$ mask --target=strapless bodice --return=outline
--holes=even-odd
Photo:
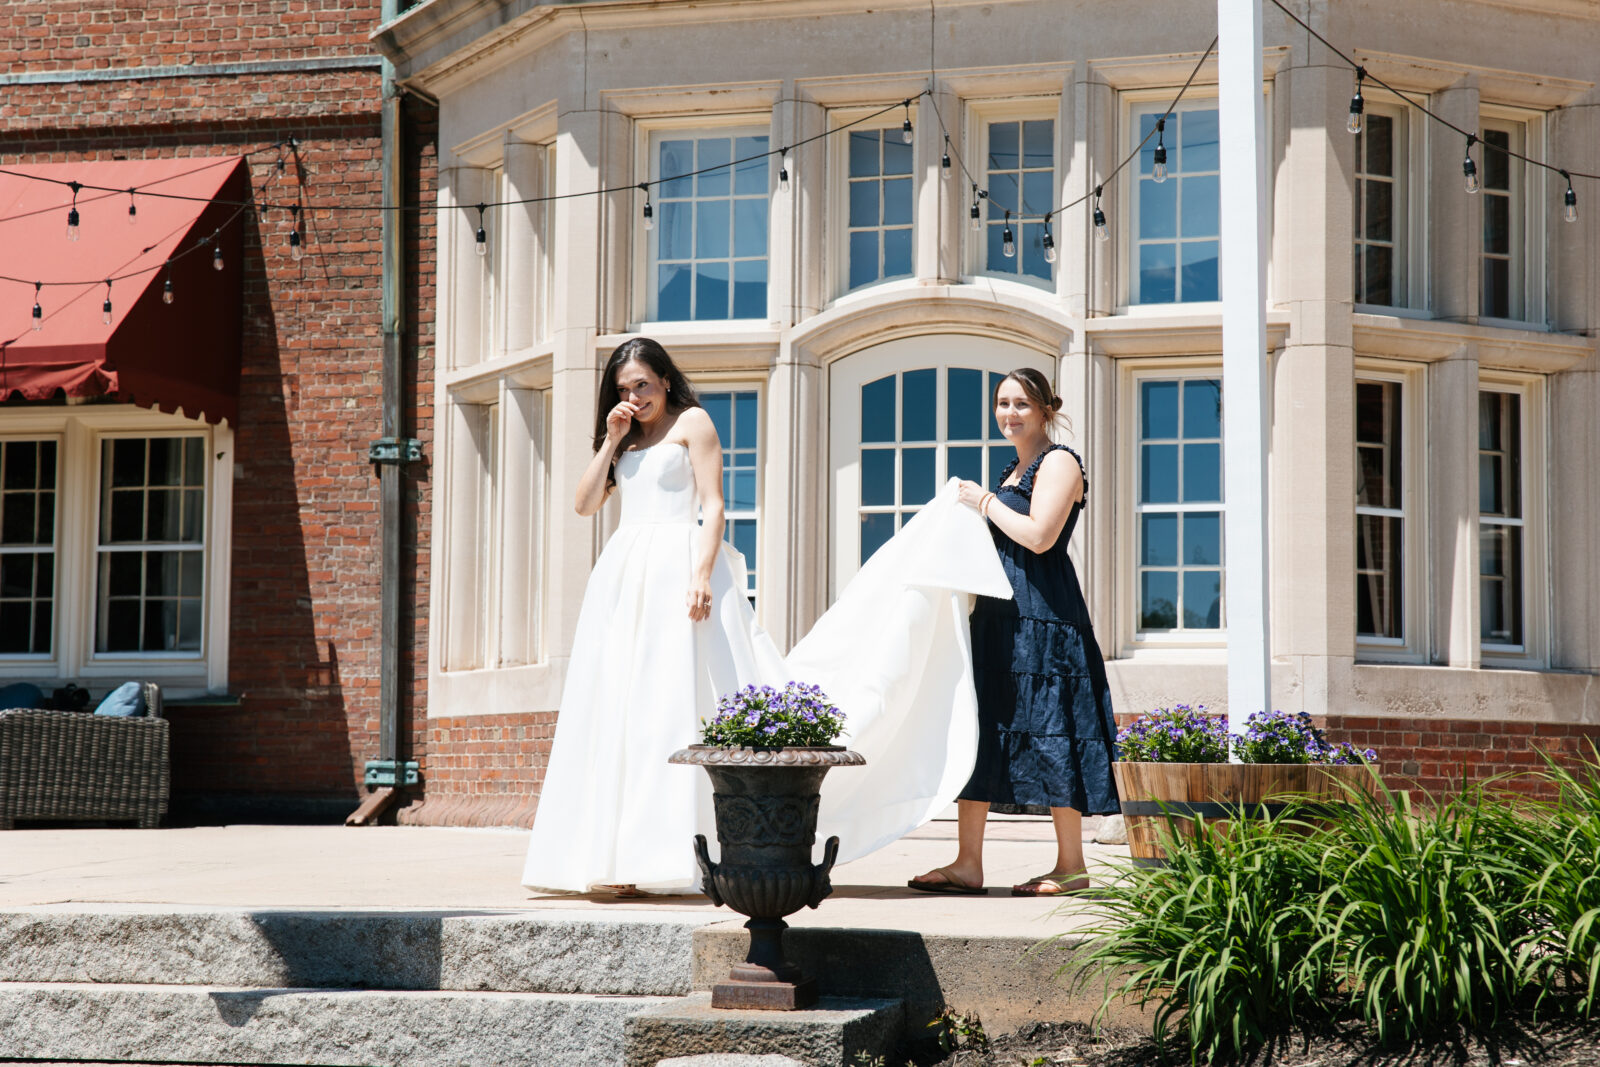
[[[663,442],[648,448],[624,452],[617,457],[615,472],[621,499],[621,525],[672,523],[695,523],[698,519],[698,505],[694,475],[686,446],[676,442]]]

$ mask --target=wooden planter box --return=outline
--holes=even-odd
[[[1208,820],[1224,821],[1242,814],[1257,817],[1279,813],[1284,806],[1280,799],[1288,793],[1307,798],[1310,803],[1341,804],[1347,801],[1346,785],[1367,790],[1373,775],[1367,766],[1211,763],[1147,763],[1118,761],[1113,764],[1131,854],[1136,865],[1159,866],[1166,862],[1159,840],[1170,814],[1177,833],[1193,837],[1194,825],[1187,817],[1199,815]]]

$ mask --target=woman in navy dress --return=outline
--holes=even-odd
[[[1119,804],[1111,768],[1116,730],[1104,665],[1067,547],[1086,500],[1087,483],[1081,459],[1070,449],[1051,442],[1050,430],[1061,421],[1060,402],[1042,373],[1025,367],[1002,378],[994,398],[995,418],[1004,436],[1017,448],[1017,459],[1007,466],[994,493],[972,482],[961,483],[961,499],[985,515],[1015,596],[1011,601],[980,597],[970,619],[980,733],[975,769],[958,800],[958,855],[954,862],[908,881],[910,888],[938,893],[983,893],[982,846],[988,810],[1052,816],[1058,852],[1051,870],[1012,888],[1013,895],[1036,896],[1069,894],[1089,887],[1081,837],[1081,815],[1118,813]]]

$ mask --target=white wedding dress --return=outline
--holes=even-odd
[[[522,880],[531,889],[583,892],[596,885],[626,883],[657,892],[696,888],[701,877],[691,848],[695,833],[705,834],[716,850],[708,777],[700,768],[666,763],[673,751],[698,741],[701,719],[712,715],[719,697],[750,683],[782,687],[790,678],[818,684],[847,717],[842,742],[864,754],[868,765],[831,771],[823,788],[817,843],[840,836],[840,863],[859,857],[900,837],[947,807],[970,775],[978,739],[966,616],[971,594],[1008,597],[1012,594],[983,519],[955,499],[953,482],[872,557],[810,633],[785,658],[759,626],[744,593],[744,558],[724,542],[712,573],[712,614],[698,624],[688,619],[686,602],[700,529],[693,471],[684,445],[667,443],[621,454],[615,467],[622,519],[591,573],[577,623],[555,734]]]

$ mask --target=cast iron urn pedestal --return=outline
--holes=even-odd
[[[675,753],[668,762],[702,766],[712,780],[716,828],[721,851],[720,863],[710,861],[705,835],[696,835],[695,846],[707,894],[715,905],[726,904],[749,917],[750,945],[746,960],[731,969],[728,981],[713,986],[713,1008],[794,1010],[812,1007],[817,1001],[816,981],[784,958],[781,935],[788,925],[783,918],[805,906],[815,908],[833,891],[829,876],[838,851],[838,837],[827,840],[822,864],[811,863],[823,778],[831,767],[865,765],[864,756],[838,746],[761,749],[694,745]]]

